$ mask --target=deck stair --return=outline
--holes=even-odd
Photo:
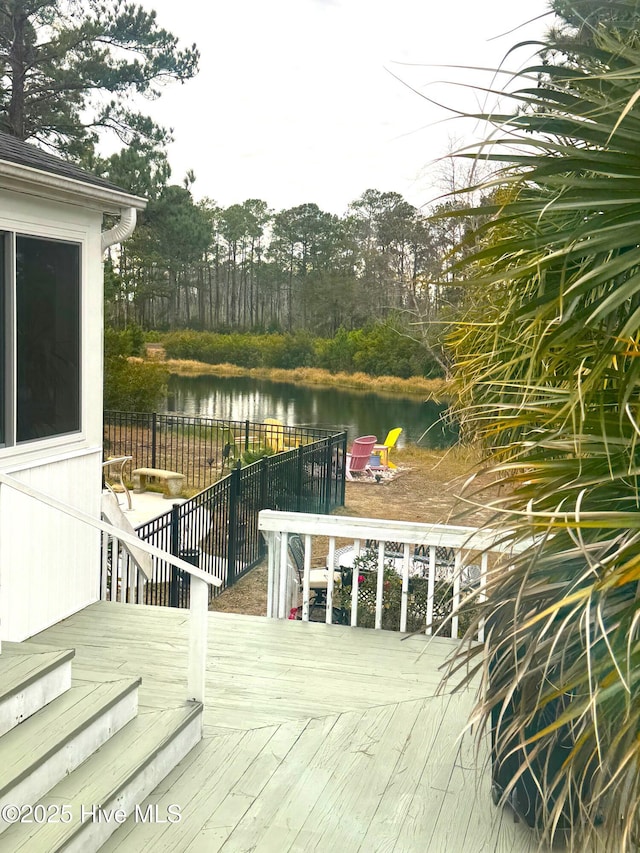
[[[96,851],[202,737],[202,704],[189,701],[182,706],[138,713],[138,688],[142,679],[129,676],[100,681],[72,679],[73,650],[62,651],[30,643],[3,643],[0,658],[0,853],[53,853],[57,851],[89,853]],[[19,806],[24,820],[15,821],[15,806]]]

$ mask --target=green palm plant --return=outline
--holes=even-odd
[[[554,7],[566,24],[546,36],[535,62],[522,73],[513,113],[482,117],[493,122],[492,147],[481,154],[497,168],[485,189],[492,201],[481,210],[492,215],[474,233],[474,249],[455,264],[466,279],[473,307],[450,340],[457,367],[458,410],[467,434],[484,444],[487,464],[507,487],[493,506],[492,528],[499,524],[510,538],[536,543],[489,573],[486,602],[477,611],[487,628],[485,647],[463,643],[448,675],[465,681],[480,673],[482,685],[472,721],[484,731],[494,715],[513,705],[514,719],[499,733],[498,755],[517,749],[526,760],[543,759],[570,731],[570,744],[559,767],[538,774],[544,829],[549,841],[559,832],[569,814],[573,849],[583,850],[595,834],[605,839],[606,850],[633,848],[640,839],[640,340],[640,3],[630,0],[601,4],[588,0],[556,0]],[[552,709],[552,719],[536,731],[532,723]]]

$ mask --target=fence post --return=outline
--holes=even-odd
[[[173,504],[171,512],[171,552],[173,556],[179,557],[180,547],[179,514],[179,504]],[[176,567],[172,565],[169,586],[169,607],[179,607],[179,580],[178,571]]]
[[[259,463],[260,478],[259,489],[259,511],[265,509],[272,508],[267,506],[269,471],[267,458],[262,458]],[[258,532],[259,541],[258,546],[260,555],[264,556],[267,547],[265,539]]]
[[[302,512],[302,495],[303,473],[304,468],[303,463],[303,449],[302,446],[298,449],[298,455],[297,460],[298,464],[297,479],[297,489],[296,512]]]
[[[238,508],[237,504],[240,493],[240,467],[234,467],[230,473],[228,528],[227,563],[227,586],[232,586],[236,580],[236,550],[238,518]]]
[[[249,437],[250,425],[250,421],[247,419],[245,422],[245,451],[249,451]]]
[[[324,513],[329,514],[331,510],[332,477],[332,465],[333,453],[332,440],[327,438],[326,458],[325,467],[326,465],[325,476],[325,502]]]
[[[341,462],[342,461],[341,469],[338,472],[338,465],[336,465],[336,472],[340,477],[340,505],[344,506],[345,502],[346,482],[346,476],[345,476],[347,460],[346,456],[347,452],[347,433],[344,431],[341,442],[342,446]]]
[[[151,467],[156,469],[157,453],[157,414],[154,412],[152,415],[152,452]]]

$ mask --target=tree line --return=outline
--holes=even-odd
[[[440,215],[457,205],[449,201],[428,212],[412,206],[399,193],[368,189],[340,216],[324,211],[313,201],[283,210],[272,210],[265,199],[249,199],[224,208],[208,198],[194,202],[192,172],[180,183],[172,182],[166,151],[173,134],[130,105],[142,103],[135,96],[157,97],[166,81],[185,83],[198,72],[199,53],[196,45],[181,47],[174,35],[159,26],[154,12],[121,0],[0,0],[0,130],[41,146],[150,201],[131,240],[111,251],[105,269],[106,321],[119,329],[135,323],[146,329],[177,330],[310,332],[317,336],[332,336],[341,328],[351,331],[393,316],[422,321],[446,318],[459,299],[458,282],[444,267],[470,223]],[[107,136],[122,142],[122,149],[106,158],[99,154]],[[436,358],[444,361],[437,334],[426,336]],[[413,334],[406,322],[404,332]]]
[[[368,189],[340,216],[322,210],[313,202],[274,212],[264,200],[252,199],[223,208],[208,198],[195,203],[189,186],[129,186],[151,199],[132,238],[110,257],[107,284],[108,319],[118,328],[134,322],[145,328],[298,332],[304,330],[331,337],[339,328],[354,329],[398,313],[428,321],[436,317],[457,301],[456,281],[442,281],[443,262],[459,240],[462,224],[431,219],[397,193]],[[128,176],[106,167],[103,173],[123,184]]]

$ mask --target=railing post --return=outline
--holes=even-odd
[[[157,467],[156,463],[157,457],[157,414],[154,412],[152,415],[152,452],[151,467],[153,468]]]
[[[245,422],[245,451],[249,451],[249,437],[250,425],[250,421],[247,419]]]
[[[171,516],[171,552],[173,556],[180,557],[180,551],[179,506],[178,503],[172,505]],[[176,567],[172,565],[169,586],[169,607],[178,607],[179,579],[178,571]]]
[[[267,599],[267,618],[278,618],[279,585],[280,571],[280,563],[281,535],[274,531],[268,531],[264,533],[267,544],[268,576]]]
[[[227,553],[227,586],[232,586],[236,580],[236,551],[238,512],[237,504],[240,492],[240,467],[234,467],[231,472],[229,490],[228,538]]]
[[[188,698],[204,704],[205,692],[207,648],[208,612],[208,594],[207,583],[199,578],[192,576],[190,588],[190,619],[188,661]]]

